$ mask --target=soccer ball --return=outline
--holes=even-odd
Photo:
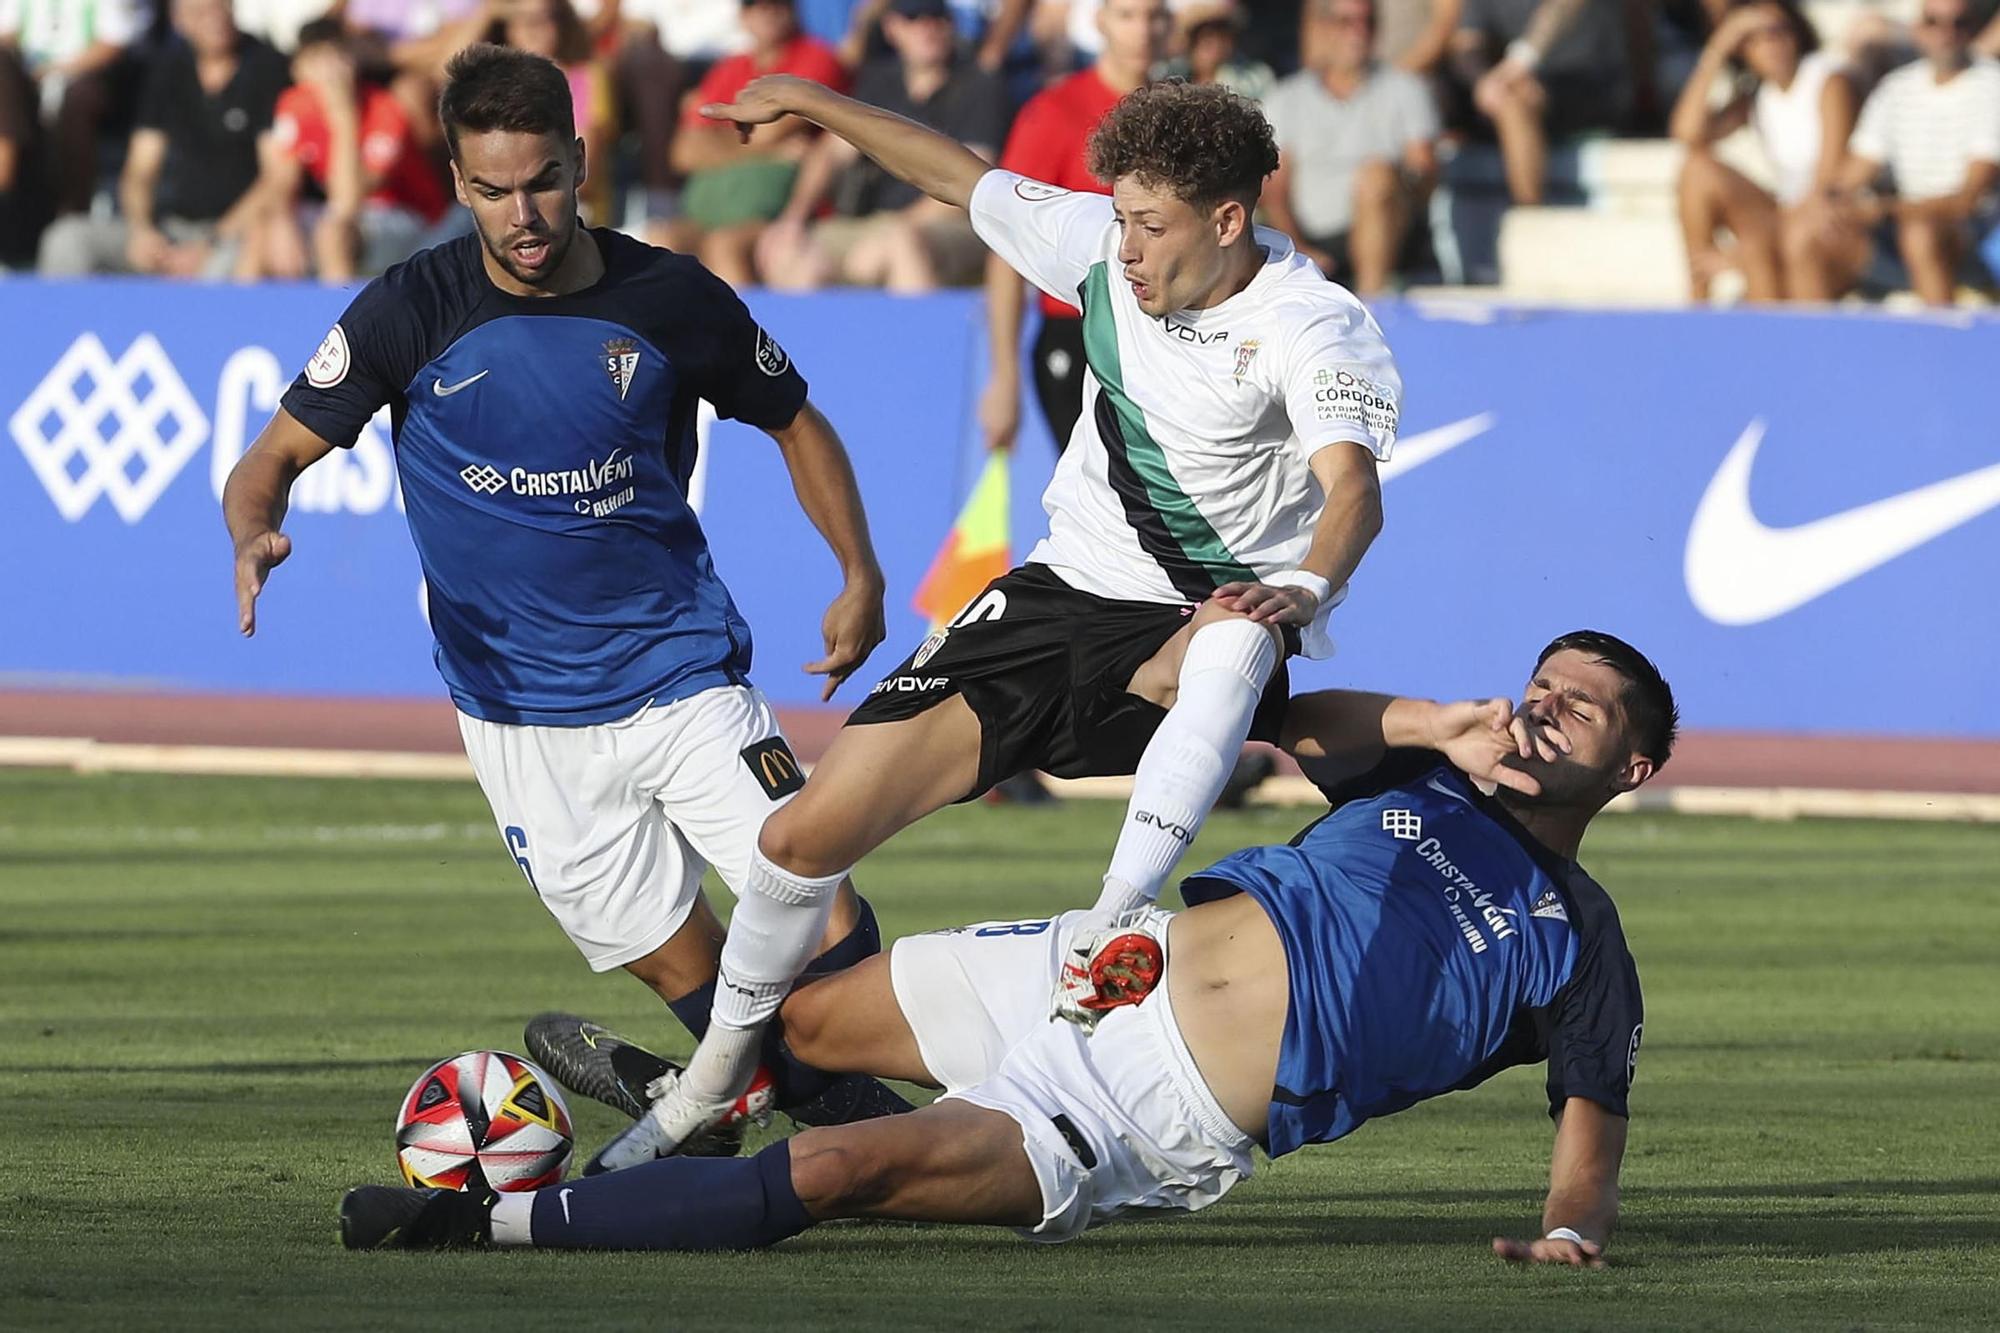
[[[496,1051],[471,1051],[437,1063],[417,1079],[402,1103],[396,1122],[397,1161],[407,1184],[416,1187],[440,1187],[463,1190],[529,1191],[561,1181],[574,1146],[570,1117],[556,1084],[539,1067],[517,1056]]]

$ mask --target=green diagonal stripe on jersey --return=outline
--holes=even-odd
[[[1093,265],[1081,289],[1086,360],[1110,403],[1117,431],[1101,431],[1115,474],[1123,461],[1154,514],[1127,513],[1149,553],[1172,573],[1174,563],[1198,565],[1211,578],[1211,587],[1234,581],[1254,581],[1257,575],[1231,553],[1169,469],[1162,447],[1151,437],[1143,414],[1124,389],[1107,263]],[[1152,550],[1154,536],[1173,542],[1178,551]],[[1129,507],[1134,498],[1125,488],[1118,488]],[[1159,526],[1144,520],[1156,514]]]

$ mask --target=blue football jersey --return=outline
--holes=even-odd
[[[789,425],[806,400],[805,380],[729,288],[692,259],[593,228],[606,272],[588,289],[550,298],[503,293],[486,275],[475,235],[447,243],[392,268],[357,296],[282,400],[286,411],[329,443],[347,447],[380,406],[391,407],[395,455],[409,524],[426,581],[437,665],[457,705],[472,716],[503,723],[585,726],[746,678],[753,651],[749,629],[719,578],[685,491],[695,462],[697,402],[707,398],[721,415],[769,429]]]
[[[1335,807],[1287,846],[1246,848],[1183,883],[1189,904],[1247,891],[1266,909],[1283,941],[1290,973],[1290,1006],[1268,1121],[1270,1155],[1342,1137],[1366,1121],[1452,1090],[1471,1087],[1508,1066],[1547,1060],[1551,1112],[1580,1095],[1624,1116],[1642,1030],[1642,1001],[1637,974],[1610,897],[1581,868],[1551,853],[1437,754],[1393,755],[1369,777],[1333,793]]]

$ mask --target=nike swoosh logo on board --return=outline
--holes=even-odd
[[[1396,443],[1390,459],[1378,466],[1379,481],[1386,482],[1415,469],[1492,429],[1498,417],[1489,411],[1400,439]]]
[[[486,376],[491,371],[483,370],[466,379],[447,387],[440,378],[434,378],[433,389],[434,394],[439,397],[448,397],[461,391]]]
[[[1757,519],[1750,504],[1750,474],[1767,427],[1760,418],[1747,426],[1712,478],[1697,507],[1688,533],[1683,574],[1691,602],[1709,620],[1726,625],[1750,625],[1783,615],[2000,506],[2000,462],[1791,527],[1773,528]]]

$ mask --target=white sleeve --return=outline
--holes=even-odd
[[[1356,303],[1329,306],[1293,338],[1283,369],[1281,387],[1293,432],[1306,459],[1331,443],[1354,442],[1369,448],[1379,461],[1388,461],[1396,438],[1403,385],[1386,343],[1373,322]]]
[[[968,209],[974,231],[997,255],[1051,297],[1075,305],[1079,300],[1079,290],[1092,266],[1103,258],[1104,231],[1115,222],[1109,196],[1064,190],[999,168],[986,173],[975,187]]]

